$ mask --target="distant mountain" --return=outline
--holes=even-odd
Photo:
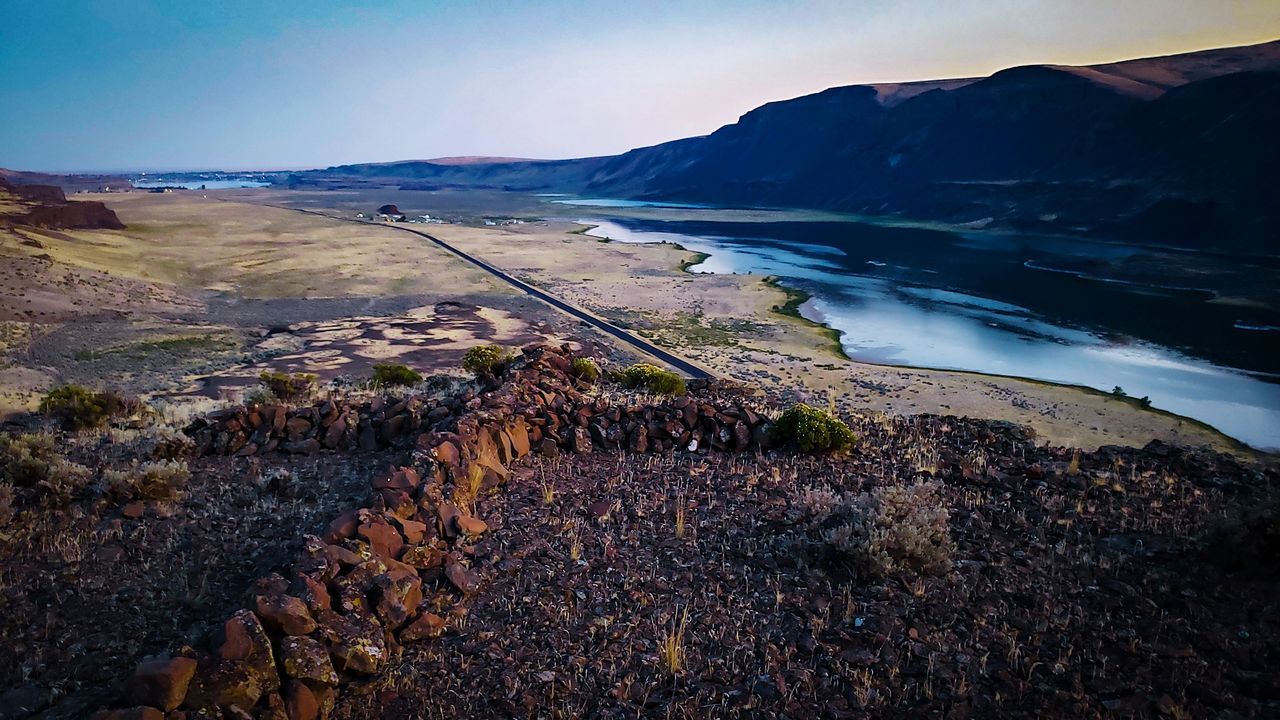
[[[424,161],[335,167],[292,176],[297,185],[394,180],[406,187],[479,186],[723,204],[810,207],[1042,231],[1093,234],[1178,245],[1240,249],[1272,253],[1280,251],[1280,55],[1280,40],[1262,44],[1083,67],[1040,65],[1011,68],[983,78],[842,87],[762,106],[708,136],[674,141],[609,157],[554,161],[469,158],[467,162]]]

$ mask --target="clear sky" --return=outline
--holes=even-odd
[[[50,171],[156,169],[270,169],[457,155],[490,155],[555,158],[605,154],[713,130],[763,102],[853,83],[984,75],[1004,67],[1032,63],[1092,63],[1280,38],[1280,3],[1275,0],[905,0],[561,1],[335,0],[0,0],[0,166]]]

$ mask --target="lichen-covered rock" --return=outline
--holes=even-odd
[[[286,676],[313,684],[336,686],[339,679],[333,665],[328,648],[318,640],[308,637],[286,637],[281,642],[281,650],[282,662]]]
[[[340,671],[368,675],[376,674],[386,663],[388,655],[383,629],[374,617],[362,611],[355,611],[345,615],[339,615],[330,611],[321,614],[319,632],[328,646],[335,668]]]

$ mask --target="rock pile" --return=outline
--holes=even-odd
[[[540,345],[524,348],[522,366],[510,371],[504,384],[478,396],[473,390],[453,398],[440,399],[412,396],[396,400],[376,398],[359,404],[332,398],[301,409],[275,405],[233,408],[201,419],[187,429],[201,454],[244,456],[277,451],[312,455],[323,450],[374,450],[406,444],[413,438],[424,452],[448,443],[441,451],[448,458],[460,457],[459,434],[471,438],[480,426],[518,425],[494,435],[490,440],[506,449],[515,434],[541,454],[554,454],[563,449],[586,453],[596,449],[638,452],[769,449],[773,444],[772,421],[736,395],[708,390],[663,401],[638,403],[621,402],[606,395],[587,396],[590,383],[571,375],[571,350]]]
[[[207,418],[189,428],[203,453],[227,454],[372,449],[413,441],[414,466],[397,468],[373,481],[368,506],[338,515],[322,536],[304,536],[304,551],[284,575],[274,574],[256,582],[252,604],[225,621],[206,651],[189,649],[141,663],[126,685],[127,709],[99,711],[96,720],[178,717],[282,718],[309,720],[327,716],[344,681],[379,673],[402,646],[441,635],[447,622],[441,613],[459,596],[475,592],[483,581],[470,563],[473,543],[488,530],[488,524],[455,503],[459,490],[496,488],[507,482],[513,463],[532,453],[588,452],[595,448],[649,453],[676,449],[740,451],[770,445],[771,421],[742,402],[710,392],[656,403],[614,404],[605,395],[587,396],[588,383],[572,375],[569,347],[531,346],[523,351],[523,362],[494,390],[442,400],[411,397],[393,402],[379,399],[357,404],[330,399],[309,407],[289,409],[281,405],[244,408]]]

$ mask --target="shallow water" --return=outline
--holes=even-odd
[[[1141,279],[1118,281],[1077,269],[1090,263],[1123,260],[1147,252],[1140,248],[1069,240],[936,231],[855,223],[751,223],[591,219],[588,234],[621,242],[672,242],[710,256],[690,272],[770,274],[813,295],[801,308],[802,315],[840,330],[843,347],[852,358],[868,362],[983,372],[1089,386],[1106,392],[1119,385],[1132,397],[1148,396],[1155,407],[1197,419],[1257,448],[1280,448],[1280,389],[1276,350],[1280,335],[1265,329],[1278,324],[1274,312],[1209,303],[1215,290]]]
[[[204,189],[209,190],[249,188],[260,188],[269,186],[270,182],[240,179],[232,179],[230,180],[202,180],[180,181],[133,181],[133,186],[140,189],[145,189],[161,187],[179,187],[192,190]]]

